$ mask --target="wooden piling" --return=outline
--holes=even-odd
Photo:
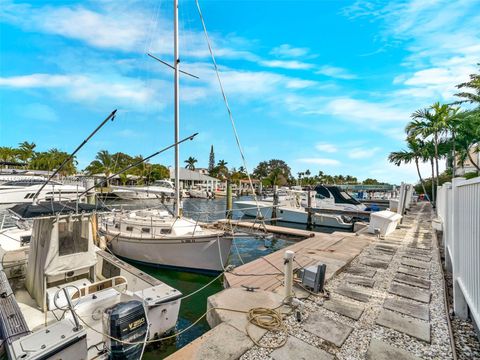
[[[232,219],[233,201],[232,190],[231,181],[229,180],[227,180],[226,187],[226,198],[227,196],[226,205],[226,215],[227,219]]]

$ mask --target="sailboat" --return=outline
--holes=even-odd
[[[166,210],[152,209],[154,210],[123,211],[104,217],[100,225],[100,233],[105,236],[109,247],[113,253],[125,259],[152,266],[178,268],[198,272],[220,272],[225,269],[232,244],[232,237],[225,237],[225,231],[207,228],[197,221],[182,216],[182,206],[180,194],[179,153],[179,80],[180,70],[179,65],[178,0],[174,0],[174,91],[175,165],[175,183],[174,210],[173,214]]]

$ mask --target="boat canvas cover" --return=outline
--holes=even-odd
[[[64,218],[54,217],[35,219],[33,225],[28,262],[27,266],[26,287],[31,296],[34,298],[39,306],[43,307],[44,303],[46,288],[46,277],[65,274],[67,272],[88,268],[96,264],[96,256],[93,241],[93,234],[89,216],[82,215],[63,217]]]
[[[99,204],[90,204],[74,202],[48,202],[43,202],[36,204],[22,204],[16,205],[9,209],[10,212],[24,219],[29,219],[37,217],[76,214],[76,213],[81,214],[96,212],[106,212],[111,210]]]

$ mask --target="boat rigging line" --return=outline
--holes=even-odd
[[[193,140],[199,133],[195,133],[183,139],[164,148],[138,161],[130,165],[115,173],[104,179],[98,184],[92,186],[79,195],[79,198],[86,194],[100,184],[101,185],[111,179],[144,162],[170,149],[188,140]]]
[[[101,124],[97,126],[97,127],[78,147],[74,150],[50,176],[42,185],[35,194],[32,199],[33,204],[37,204],[38,197],[41,192],[50,180],[59,173],[68,162],[72,160],[76,153],[96,134],[109,120],[114,121],[117,110],[116,108],[115,110],[111,112],[109,116],[103,120]]]
[[[149,53],[147,53],[148,56],[154,59],[172,69],[175,70],[175,67],[164,61],[153,55]],[[199,77],[197,76],[182,70],[179,70],[179,72],[192,77],[196,79],[199,79]]]
[[[228,101],[223,85],[218,68],[209,37],[206,26],[200,6],[199,0],[195,0],[201,22],[211,58],[223,98],[229,117],[233,130],[235,138],[243,163],[248,178],[249,184],[252,190],[254,200],[257,206],[257,215],[261,215],[260,208],[253,184],[250,174],[248,170],[248,166],[246,160],[239,138],[236,128],[235,123],[231,109],[229,105]],[[262,219],[262,224],[264,228],[265,232],[267,232],[264,219]]]

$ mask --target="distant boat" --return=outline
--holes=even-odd
[[[308,220],[308,213],[306,209],[308,205],[308,192],[301,190],[283,190],[282,195],[276,207],[276,218],[278,221],[303,224],[307,224]],[[249,200],[235,201],[235,206],[244,214],[248,216],[258,218],[260,217],[265,220],[271,220],[272,218],[274,204],[273,197],[257,201]],[[312,225],[347,229],[351,229],[353,225],[350,219],[342,215],[330,214],[312,213]],[[312,208],[318,209],[322,208],[321,199],[318,203],[313,190],[310,195]],[[323,204],[324,208],[334,209],[336,205],[328,200]],[[343,210],[343,206],[339,206],[335,209]]]
[[[126,200],[134,200],[153,199],[170,198],[174,196],[175,192],[174,186],[172,182],[167,180],[156,180],[152,185],[144,186],[112,186],[112,193],[119,198]]]
[[[56,181],[34,178],[28,178],[24,179],[18,179],[7,181],[0,185],[0,204],[10,204],[31,203],[38,190],[45,184],[42,190],[37,197],[38,201],[70,201],[77,200],[79,194],[80,194],[86,190],[83,186],[75,185],[66,185]],[[85,200],[85,196],[83,198],[79,200]]]

